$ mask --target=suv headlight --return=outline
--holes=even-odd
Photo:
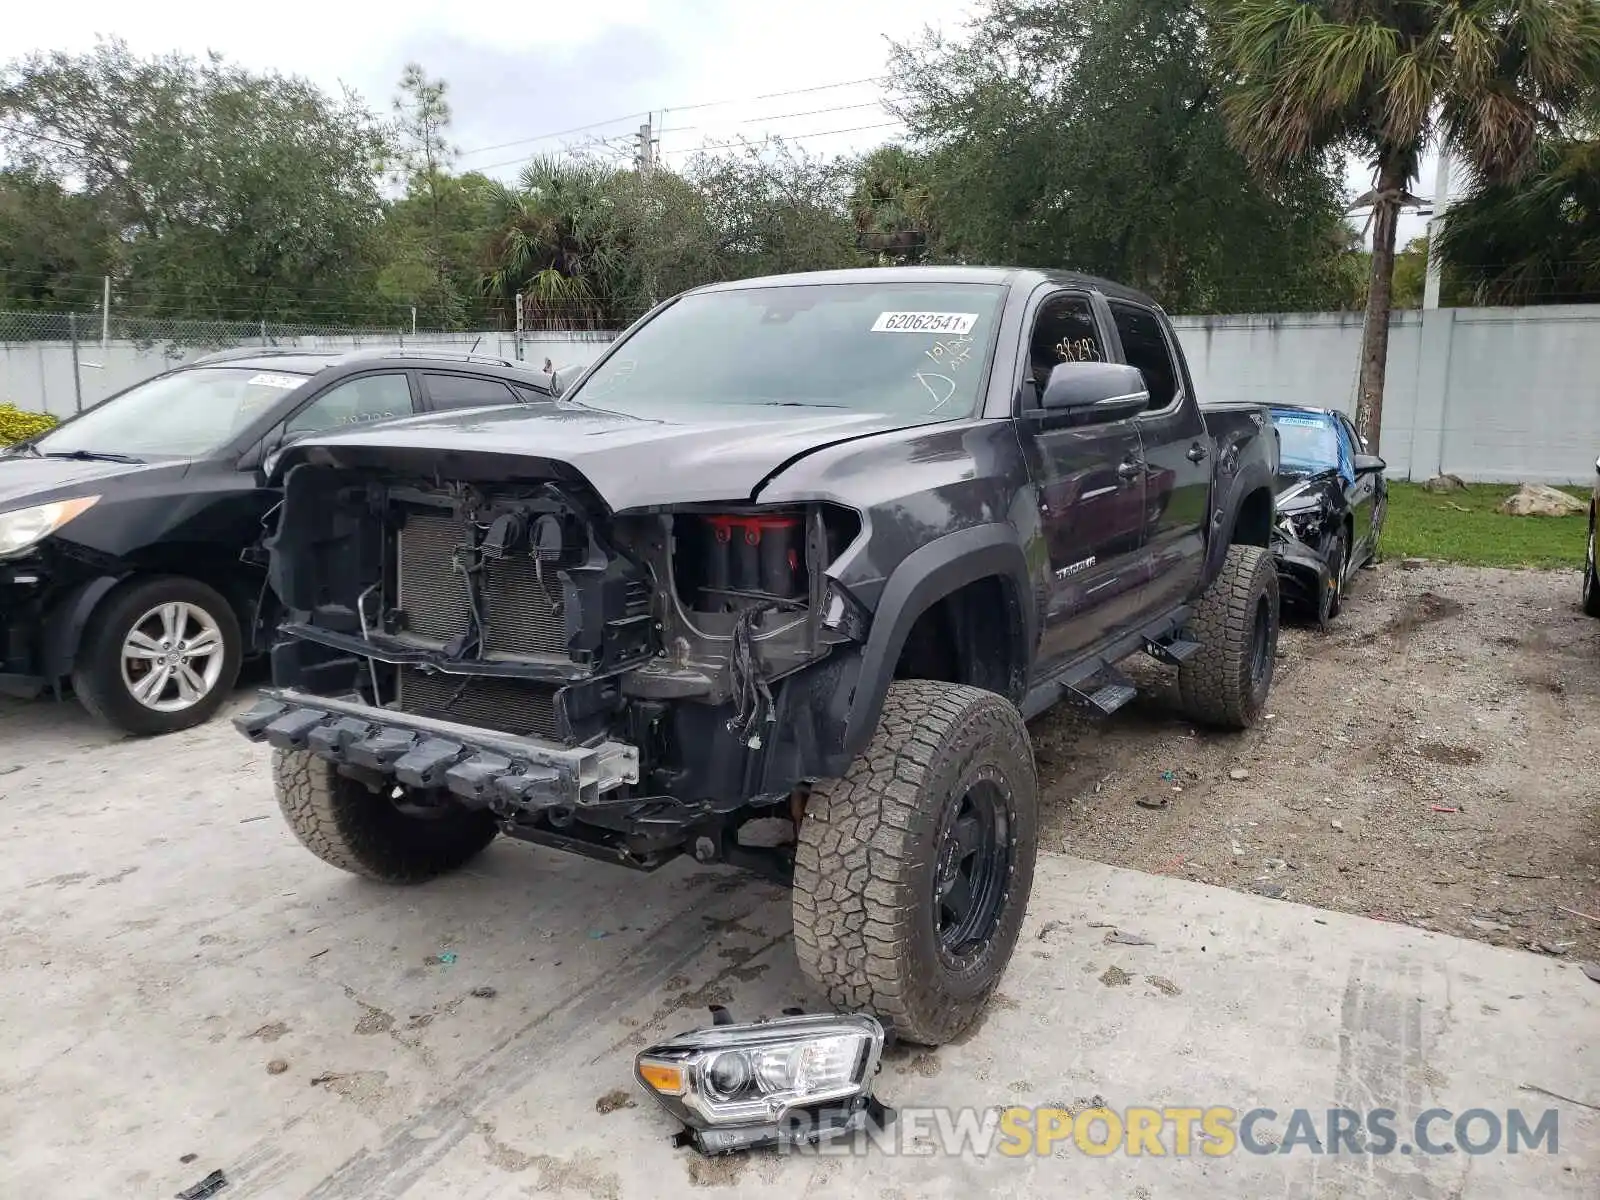
[[[870,1082],[878,1067],[884,1039],[883,1027],[870,1015],[799,1015],[751,1024],[714,1026],[681,1035],[642,1051],[636,1058],[636,1078],[673,1116],[689,1127],[691,1140],[707,1154],[797,1140],[810,1141],[863,1126],[871,1113]]]
[[[95,504],[99,496],[87,496],[41,505],[0,514],[0,556],[15,554],[29,548]]]

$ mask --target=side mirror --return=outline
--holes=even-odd
[[[1378,456],[1365,454],[1355,454],[1353,458],[1353,467],[1357,474],[1380,472],[1386,469],[1386,463],[1384,459]]]
[[[1067,362],[1054,365],[1044,390],[1040,405],[1050,412],[1069,411],[1083,414],[1093,420],[1120,420],[1142,411],[1148,406],[1150,397],[1143,375],[1137,368],[1123,364],[1087,362]]]

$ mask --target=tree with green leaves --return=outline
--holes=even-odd
[[[1447,209],[1437,245],[1449,276],[1479,304],[1600,303],[1600,136],[1592,124],[1587,132],[1581,126],[1561,138],[1547,140],[1539,147],[1536,165],[1517,183],[1482,183]]]
[[[335,100],[304,79],[248,72],[213,55],[200,59],[175,54],[143,59],[113,39],[84,54],[34,54],[0,69],[0,145],[15,170],[92,200],[106,227],[116,231],[114,258],[121,304],[150,315],[188,315],[196,310],[242,318],[347,321],[369,310],[371,269],[359,251],[382,215],[376,173],[390,151],[387,132],[352,95]]]
[[[933,36],[896,48],[891,65],[900,112],[926,156],[930,204],[937,228],[930,256],[955,260],[1015,262],[1082,269],[1140,286],[1176,311],[1261,310],[1323,306],[1341,289],[1337,276],[1345,239],[1336,178],[1330,168],[1308,165],[1268,184],[1258,179],[1226,136],[1217,82],[1207,51],[1210,35],[1207,11],[1193,0],[991,0],[956,39]]]
[[[1215,0],[1220,37],[1216,48],[1229,92],[1226,107],[1233,141],[1268,178],[1354,150],[1374,164],[1373,249],[1360,371],[1358,425],[1374,453],[1379,450],[1398,217],[1408,187],[1430,142],[1444,142],[1483,180],[1507,184],[1524,178],[1537,166],[1538,134],[1558,127],[1562,118],[1600,85],[1600,6],[1592,0]]]
[[[0,170],[0,307],[89,311],[101,304],[101,277],[110,271],[116,245],[116,232],[106,220],[96,196],[66,189],[59,182],[34,170]]]
[[[450,170],[458,152],[448,138],[452,117],[446,81],[429,77],[422,66],[413,62],[405,67],[394,102],[396,146],[392,173],[406,194],[386,208],[378,254],[379,268],[376,285],[379,295],[397,306],[412,305],[429,326],[460,328],[483,315],[478,300],[486,246],[493,234],[492,209],[495,183],[478,172],[456,177]]]

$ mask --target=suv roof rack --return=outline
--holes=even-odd
[[[489,364],[512,368],[526,367],[522,363],[495,355],[428,347],[360,347],[339,355],[341,362],[377,357],[384,358],[420,359]]]
[[[234,347],[213,352],[189,361],[188,366],[204,365],[248,358],[305,356],[313,357],[326,352],[288,347]]]

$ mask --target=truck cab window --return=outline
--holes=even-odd
[[[1147,411],[1156,411],[1167,408],[1177,396],[1179,375],[1159,318],[1149,310],[1113,301],[1110,306],[1127,363],[1139,369],[1144,376],[1150,397]]]
[[[1036,407],[1053,368],[1063,362],[1106,362],[1092,308],[1086,295],[1065,295],[1050,298],[1041,307],[1034,324],[1029,346],[1029,377],[1034,385],[1024,402],[1029,407]]]

